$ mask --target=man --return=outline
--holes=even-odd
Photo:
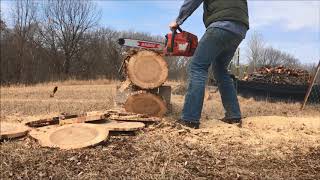
[[[180,25],[203,3],[204,12],[203,16],[203,20],[207,30],[201,39],[188,68],[188,86],[181,118],[178,122],[179,123],[192,128],[199,128],[205,89],[205,85],[207,78],[209,65],[212,65],[214,76],[217,82],[225,112],[225,117],[221,120],[228,123],[240,123],[241,119],[241,114],[235,88],[228,72],[227,68],[236,50],[241,42],[245,38],[246,33],[249,28],[249,24],[247,0],[185,0],[181,8],[177,19],[169,25],[170,29],[176,29]]]

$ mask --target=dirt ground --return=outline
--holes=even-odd
[[[320,179],[320,106],[309,106],[303,111],[299,111],[300,103],[272,102],[265,100],[257,101],[253,99],[239,98],[243,115],[247,117],[244,121],[242,128],[220,122],[216,119],[223,117],[223,110],[218,93],[211,92],[206,97],[200,129],[194,130],[175,125],[174,121],[178,118],[182,108],[183,95],[172,95],[172,112],[160,123],[150,125],[145,129],[134,134],[113,135],[104,143],[96,147],[77,150],[65,151],[40,147],[35,140],[28,137],[1,142],[0,155],[1,170],[0,179],[7,179],[165,179]],[[97,82],[71,82],[42,84],[34,86],[27,86],[1,87],[1,121],[23,122],[56,115],[63,112],[74,113],[103,110],[112,108],[116,84],[105,81]],[[50,93],[57,84],[58,90],[54,98],[49,97]],[[176,86],[177,82],[170,85]]]

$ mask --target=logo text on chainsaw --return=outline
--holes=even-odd
[[[143,42],[139,41],[138,44],[139,42],[138,46],[146,48],[157,48],[161,45],[159,44],[147,42]]]

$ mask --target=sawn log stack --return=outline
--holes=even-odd
[[[170,100],[171,90],[170,86],[163,86],[168,76],[168,67],[167,63],[164,58],[161,54],[155,51],[149,50],[140,50],[130,49],[126,54],[124,60],[122,75],[125,79],[125,80],[118,89],[117,94],[116,100],[116,104],[124,107],[126,111],[135,113],[144,114],[152,116],[156,116],[161,117],[166,113],[170,104]]]
[[[176,29],[166,35],[164,43],[126,38],[120,38],[118,41],[119,45],[131,48],[124,60],[119,70],[119,72],[123,74],[126,80],[118,90],[116,101],[116,105],[122,105],[127,111],[137,113],[160,117],[164,115],[170,107],[171,87],[169,86],[162,86],[167,79],[168,75],[168,66],[163,56],[184,56],[188,57],[193,56],[198,44],[198,40],[197,36],[178,27],[178,33]]]

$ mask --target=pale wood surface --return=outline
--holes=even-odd
[[[140,114],[145,114],[145,115],[161,117],[167,112],[167,109],[165,101],[160,97],[151,93],[150,93],[143,91],[138,91],[140,92],[136,92],[130,96],[128,98],[124,105],[124,107],[126,111],[135,113]]]
[[[111,121],[107,121],[98,125],[109,129],[109,131],[117,131],[121,132],[126,131],[135,131],[143,129],[145,126],[145,124],[141,122],[127,122]]]
[[[166,62],[162,56],[157,53],[151,51],[143,50],[142,50],[131,56],[127,62],[126,68],[127,70],[127,74],[130,81],[135,85],[143,89],[152,89],[160,86],[167,80],[168,74],[168,66]]]
[[[22,124],[18,123],[0,122],[0,139],[13,138],[21,137],[26,135],[28,133],[29,129],[28,127]]]
[[[95,124],[79,123],[77,124],[72,124],[61,126],[46,127],[32,130],[30,133],[30,136],[38,140],[41,146],[48,147],[64,149],[75,149],[93,146],[98,144],[104,141],[108,138],[109,133],[109,129]]]

